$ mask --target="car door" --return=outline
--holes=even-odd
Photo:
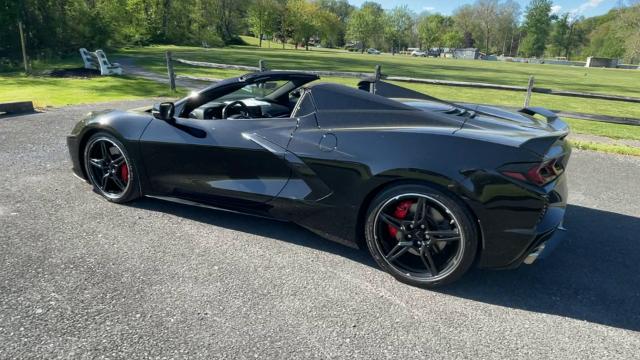
[[[155,118],[149,125],[140,139],[140,148],[151,194],[177,197],[214,205],[243,210],[258,208],[280,192],[290,177],[291,170],[285,163],[283,150],[296,126],[296,119],[286,118],[215,120],[205,120],[176,118],[175,125]],[[256,133],[268,133],[268,140]]]

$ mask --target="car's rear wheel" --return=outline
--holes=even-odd
[[[93,186],[95,191],[111,202],[122,203],[131,201],[139,197],[140,191],[137,170],[124,145],[117,139],[108,133],[100,132],[91,136],[87,142],[84,151],[84,160],[86,173],[89,180]]]
[[[376,196],[368,210],[365,226],[366,241],[369,250],[379,266],[402,282],[421,287],[434,287],[455,281],[465,273],[473,263],[477,250],[478,237],[476,226],[470,213],[458,200],[444,193],[423,185],[399,185],[385,190]]]

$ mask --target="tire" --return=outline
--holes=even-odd
[[[88,140],[83,150],[83,155],[84,165],[88,180],[92,185],[95,191],[109,201],[116,203],[124,203],[132,201],[140,197],[140,184],[137,166],[122,143],[112,135],[106,132],[99,132],[92,135]]]
[[[474,262],[478,247],[478,230],[473,216],[459,200],[445,193],[424,185],[396,185],[381,191],[372,201],[367,212],[365,224],[365,236],[368,249],[379,266],[398,280],[411,285],[426,288],[433,288],[454,282],[467,272]],[[417,221],[418,216],[423,220]]]

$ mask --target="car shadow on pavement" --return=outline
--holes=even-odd
[[[352,248],[327,240],[293,223],[280,221],[243,214],[208,208],[188,205],[152,198],[144,198],[128,205],[138,208],[165,213],[227,229],[239,231],[314,249],[342,256],[351,260],[373,267],[377,268],[375,262],[366,251]]]
[[[517,269],[501,271],[473,270],[458,282],[441,291],[451,295],[502,306],[555,315],[636,331],[640,331],[640,218],[578,206],[568,205],[564,226],[568,229],[567,237],[548,257],[529,266],[524,265]]]
[[[605,211],[570,205],[567,210],[565,226],[568,230],[567,238],[548,257],[529,266],[524,265],[517,269],[500,271],[473,269],[459,281],[438,291],[445,294],[506,307],[555,315],[636,331],[640,331],[640,250],[640,218]],[[161,200],[145,198],[132,205],[139,208],[167,213],[216,226],[270,238],[335,254],[366,265],[378,268],[366,250],[353,249],[324,239],[294,224],[221,211],[178,204]]]

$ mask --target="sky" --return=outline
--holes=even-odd
[[[467,3],[473,3],[475,0],[373,0],[380,4],[386,9],[390,9],[398,5],[406,5],[412,10],[418,13],[425,11],[439,13],[449,15],[458,7]],[[553,11],[559,13],[569,12],[575,16],[583,16],[587,17],[604,14],[609,10],[617,5],[618,0],[553,0],[554,4]],[[522,10],[524,10],[529,2],[528,0],[515,0],[521,4]],[[366,0],[348,0],[352,4],[358,6]]]

